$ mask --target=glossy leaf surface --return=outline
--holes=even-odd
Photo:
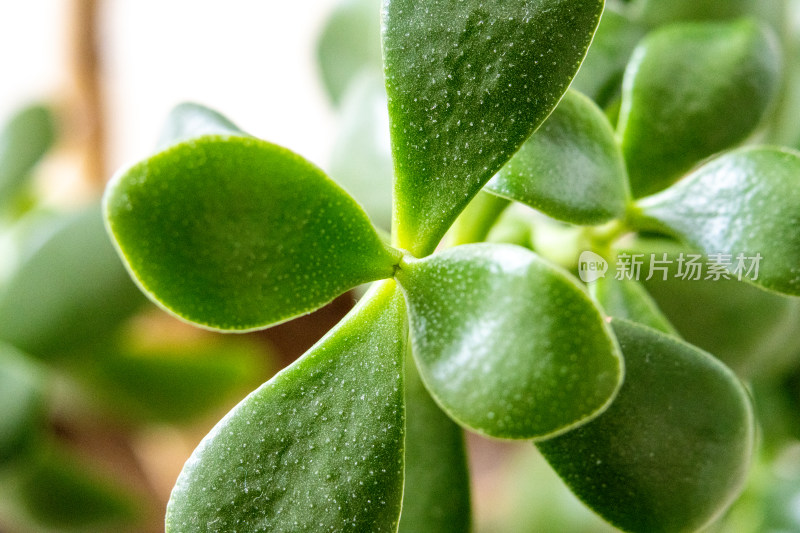
[[[624,213],[629,193],[625,165],[612,128],[602,111],[588,98],[574,91],[568,91],[551,115],[486,186],[486,190],[504,197],[522,202],[557,219],[577,224],[597,225],[618,217]]]
[[[626,361],[625,381],[615,401],[602,415],[578,429],[536,445],[576,495],[605,519],[625,531],[647,533],[696,531],[720,515],[738,494],[745,480],[753,449],[754,421],[748,393],[732,372],[708,354],[684,342],[641,325],[614,318],[612,324]]]
[[[414,363],[409,354],[406,363],[406,412],[405,481],[399,533],[469,533],[471,524],[470,485],[463,431],[438,407],[425,388]]]
[[[765,288],[792,295],[800,295],[800,186],[800,152],[770,148],[743,148],[715,159],[660,194],[642,200],[637,204],[641,212],[638,222],[641,226],[670,233],[713,258],[735,277],[739,276]]]
[[[727,23],[698,23],[673,26],[651,33],[636,49],[625,73],[618,131],[627,164],[634,196],[639,197],[654,193],[666,187],[702,159],[743,141],[759,123],[776,96],[780,79],[780,57],[769,33],[751,19]]]
[[[324,27],[317,44],[317,57],[323,83],[329,95],[335,104],[341,104],[350,85],[360,72],[368,71],[381,72],[380,14],[380,0],[343,0],[334,9]]]
[[[23,185],[25,180],[32,169],[54,142],[55,134],[54,120],[49,110],[41,105],[34,105],[23,109],[11,117],[0,132],[0,205],[6,204]]]
[[[44,388],[43,377],[40,370],[22,354],[10,346],[0,343],[0,404],[2,411],[0,418],[0,470],[6,463],[27,452],[45,421]]]
[[[608,326],[583,289],[568,275],[524,248],[511,245],[474,244],[456,247],[401,266],[397,277],[405,291],[409,307],[412,346],[423,380],[439,404],[458,422],[474,430],[494,437],[523,439],[541,437],[563,431],[602,411],[612,399],[622,378],[623,363]]]
[[[105,193],[105,210],[108,226],[132,275],[153,300],[183,319],[214,329],[247,330],[272,325],[316,309],[357,284],[392,276],[396,257],[382,242],[359,205],[316,167],[289,151],[269,143],[246,137],[206,136],[174,146],[118,174]]]
[[[0,338],[37,358],[52,359],[74,349],[96,342],[100,338],[106,338],[110,331],[140,308],[146,302],[119,260],[104,228],[99,206],[95,206],[73,215],[43,220],[40,228],[30,228],[30,241],[36,241],[37,245],[24,252],[22,262],[0,290]]]
[[[388,282],[362,300],[357,309],[304,356],[247,397],[213,428],[188,460],[174,488],[167,511],[166,526],[169,533],[198,531],[358,531],[395,532],[399,518],[403,479],[404,411],[403,363],[407,334],[403,299],[394,297],[395,283]]]
[[[396,243],[419,257],[429,254],[467,203],[513,154],[555,107],[578,69],[598,23],[604,0],[569,1],[565,0],[511,0],[502,2],[425,0],[384,0],[383,47],[395,171],[394,226]]]
[[[589,284],[589,291],[592,296],[602,307],[608,316],[624,319],[642,324],[667,334],[677,335],[677,332],[644,287],[636,280],[618,280],[611,276],[607,276]]]

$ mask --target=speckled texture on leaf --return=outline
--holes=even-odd
[[[431,252],[461,210],[551,112],[567,88],[584,57],[603,8],[604,0],[512,0],[496,1],[474,0],[384,0],[383,46],[395,171],[394,231],[397,244],[420,257]]]
[[[746,390],[732,372],[711,356],[693,346],[644,326],[613,318],[612,323],[626,361],[625,381],[615,401],[602,415],[578,429],[537,445],[545,457],[578,497],[608,521],[626,531],[641,533],[664,533],[696,531],[720,515],[739,493],[745,480],[753,449],[754,423],[751,405]]]
[[[792,295],[800,295],[800,168],[800,153],[786,149],[752,147],[737,150],[715,159],[660,194],[643,199],[637,204],[641,213],[634,222],[642,227],[668,232],[710,256],[722,254],[730,261],[726,269],[737,279],[738,255],[742,255],[744,269],[742,278],[765,288]],[[758,263],[758,273],[747,271],[754,263]],[[762,258],[757,261],[751,260],[758,256]]]
[[[641,197],[663,189],[704,158],[741,142],[756,128],[777,94],[780,80],[780,57],[771,34],[751,19],[726,23],[689,23],[668,27],[650,34],[635,50],[625,74],[618,130],[634,196]]]
[[[522,146],[506,165],[487,183],[485,190],[526,204],[554,218],[576,224],[596,225],[624,215],[629,194],[624,161],[612,128],[603,112],[588,98],[574,91],[568,91],[548,119]]]
[[[217,329],[246,330],[275,324],[319,307],[358,284],[391,276],[396,258],[382,242],[359,205],[319,169],[286,149],[250,137],[206,136],[174,146],[118,174],[105,193],[105,209],[108,226],[133,276],[155,301],[178,316],[198,324]]]
[[[387,282],[373,293],[364,297],[358,308],[299,360],[252,393],[219,422],[188,459],[174,489],[167,510],[167,532],[268,532],[272,533],[309,532],[396,532],[402,496],[404,424],[403,379],[407,332],[403,299],[396,296],[394,282]]]
[[[541,437],[563,431],[601,412],[613,398],[622,379],[623,363],[609,328],[585,291],[568,275],[522,247],[496,244],[475,244],[456,247],[402,266],[397,275],[408,301],[413,352],[423,380],[434,398],[458,422],[474,430],[494,437],[523,439]]]
[[[414,362],[409,353],[406,362],[406,410],[405,483],[399,533],[469,533],[471,524],[470,483],[463,432],[437,405],[424,387]]]

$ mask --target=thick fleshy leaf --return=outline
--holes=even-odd
[[[366,72],[354,80],[345,94],[340,109],[340,124],[329,168],[330,176],[347,190],[362,206],[376,226],[388,232],[391,228],[392,182],[393,172],[389,136],[389,127],[385,91],[382,76],[378,73]]]
[[[623,74],[632,52],[645,33],[645,29],[630,20],[625,16],[606,7],[588,53],[571,87],[590,97],[603,108],[619,96]]]
[[[0,343],[0,404],[2,411],[0,418],[0,468],[27,452],[40,430],[44,425],[45,410],[44,399],[44,385],[41,371],[22,354],[10,346]]]
[[[639,213],[631,219],[639,228],[667,232],[705,253],[734,277],[747,280],[767,289],[800,296],[800,153],[783,149],[755,147],[737,150],[715,159],[660,194],[642,200],[637,204]]]
[[[106,234],[99,206],[94,206],[80,213],[42,220],[43,228],[29,228],[29,241],[39,241],[42,235],[46,235],[42,242],[24,251],[22,262],[0,290],[0,338],[37,358],[50,359],[108,336],[109,332],[142,307],[146,300],[128,276]]]
[[[469,533],[471,521],[469,477],[463,431],[436,404],[423,385],[413,359],[406,358],[406,414],[405,481],[399,533]]]
[[[629,195],[625,165],[612,128],[604,114],[589,98],[574,91],[568,91],[550,116],[536,133],[532,135],[511,159],[485,187],[489,192],[524,203],[557,219],[577,224],[596,225],[623,216]]]
[[[402,264],[396,276],[405,292],[409,307],[413,351],[423,380],[434,398],[454,420],[478,432],[495,437],[524,439],[548,436],[571,428],[603,411],[612,400],[622,380],[623,362],[608,325],[577,281],[528,250],[514,245],[474,244],[456,247],[423,259]]]
[[[424,0],[384,0],[383,45],[395,172],[394,236],[399,246],[419,257],[429,254],[466,204],[515,152],[556,106],[582,62],[603,8],[604,0],[509,0],[504,2]]]
[[[650,296],[645,288],[637,280],[620,280],[607,276],[588,284],[589,291],[595,301],[600,304],[608,316],[625,319],[642,324],[671,335],[677,335],[677,332]]]
[[[109,186],[104,199],[107,224],[132,275],[152,299],[179,317],[213,329],[244,330],[270,326],[316,309],[357,284],[391,276],[399,254],[383,244],[360,206],[316,167],[286,149],[253,138],[234,136],[204,136],[172,147],[118,174]]]
[[[11,117],[0,132],[0,207],[13,199],[14,194],[24,185],[25,181],[34,165],[38,162],[54,142],[55,134],[54,120],[50,112],[46,107],[39,105],[34,105],[21,110]]]
[[[607,520],[625,531],[647,533],[696,531],[720,515],[739,493],[745,480],[753,451],[754,421],[749,398],[744,387],[730,370],[708,354],[682,341],[647,327],[613,318],[612,323],[626,361],[625,381],[615,401],[601,416],[576,430],[537,445],[549,462],[578,497]]]
[[[234,135],[247,136],[241,130],[226,117],[211,109],[195,103],[182,103],[173,108],[167,118],[159,139],[158,148],[163,149],[180,142],[206,135]]]
[[[690,23],[673,26],[651,33],[636,49],[625,73],[618,132],[626,160],[633,193],[636,197],[646,196],[665,188],[699,161],[744,140],[759,123],[776,96],[780,80],[780,57],[770,32],[751,19],[725,23]]]
[[[380,0],[343,0],[337,5],[327,21],[317,43],[317,57],[323,83],[334,104],[340,104],[350,85],[361,71],[381,72],[380,15]]]
[[[126,419],[174,423],[186,423],[230,407],[247,392],[265,380],[266,369],[258,360],[267,358],[265,353],[245,339],[234,338],[223,341],[203,339],[202,345],[160,345],[155,347],[111,346],[107,342],[97,355],[78,369],[79,375],[90,389],[102,408]]]
[[[166,512],[167,533],[188,532],[211,528],[216,531],[396,531],[401,505],[403,478],[404,414],[403,360],[406,348],[407,330],[403,299],[396,297],[394,282],[387,282],[365,297],[349,316],[300,359],[251,394],[218,423],[187,461],[174,489]]]

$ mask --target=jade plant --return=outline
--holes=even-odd
[[[769,30],[750,19],[679,25],[652,32],[635,48],[624,74],[618,112],[604,112],[592,100],[569,87],[587,53],[603,13],[603,0],[426,1],[385,0],[382,10],[382,50],[394,172],[391,241],[386,242],[359,204],[321,170],[289,150],[247,135],[219,113],[193,103],[174,109],[156,154],[117,173],[107,188],[103,206],[107,227],[133,279],[154,302],[181,319],[211,330],[242,332],[269,327],[314,310],[358,285],[373,283],[356,307],[306,354],[240,402],[200,443],[178,478],[166,512],[166,531],[469,531],[470,499],[461,428],[493,438],[533,441],[557,473],[585,504],[620,530],[643,532],[699,530],[721,516],[742,490],[754,452],[756,424],[750,395],[735,373],[709,353],[683,340],[629,271],[602,277],[609,265],[634,267],[630,235],[663,235],[684,254],[703,259],[716,276],[794,296],[800,295],[800,243],[798,239],[800,154],[787,148],[740,146],[770,112],[780,88],[780,55]],[[510,243],[479,243],[512,199],[580,229],[580,277],[536,251]],[[690,94],[694,105],[674,119]]]

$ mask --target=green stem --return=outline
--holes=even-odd
[[[459,245],[485,241],[489,232],[499,217],[509,205],[510,201],[501,197],[481,191],[474,198],[458,218],[451,229],[447,243],[450,247]]]

